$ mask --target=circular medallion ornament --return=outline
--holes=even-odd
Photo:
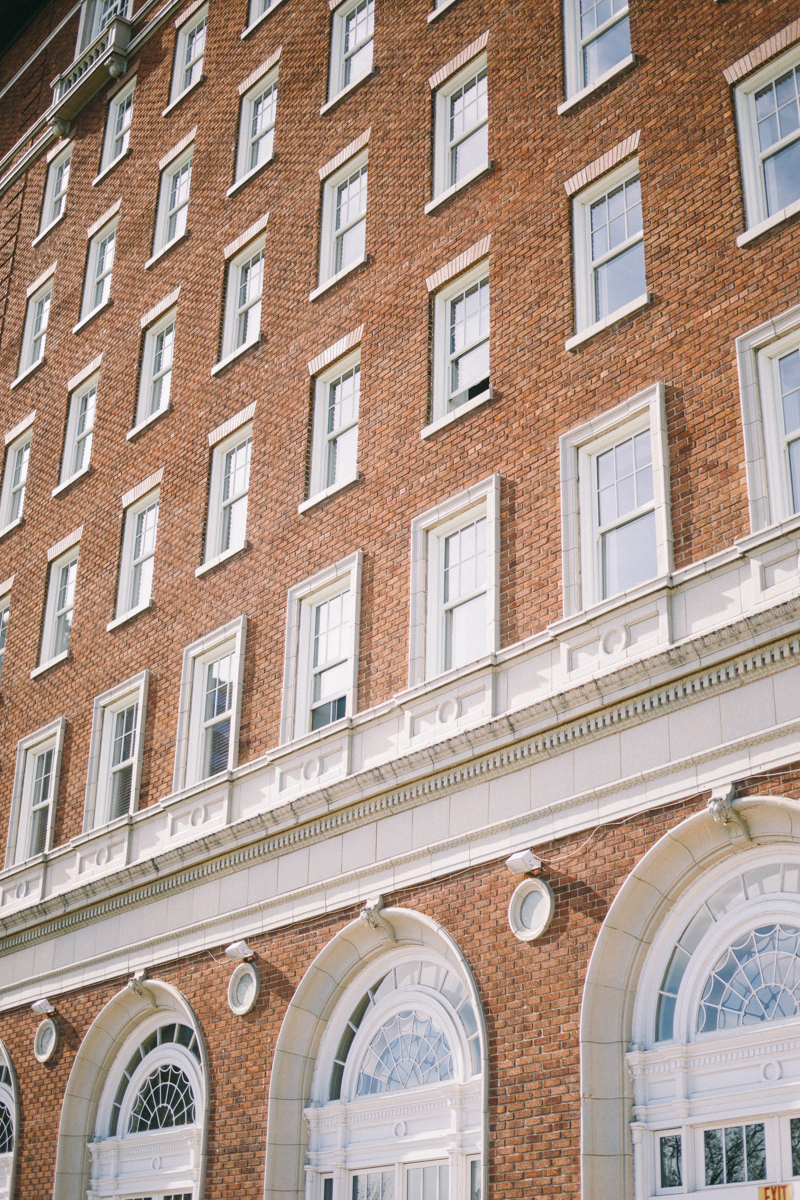
[[[58,1043],[58,1028],[53,1018],[47,1018],[38,1025],[34,1039],[34,1054],[37,1060],[41,1063],[47,1062],[54,1054]]]
[[[526,879],[513,891],[508,910],[508,919],[511,930],[520,941],[531,941],[541,936],[548,928],[552,919],[555,903],[552,889],[545,881],[538,879]]]
[[[241,1016],[251,1011],[257,1001],[260,989],[260,977],[257,968],[249,962],[243,962],[238,965],[231,975],[228,987],[228,1004],[232,1012],[236,1015]]]

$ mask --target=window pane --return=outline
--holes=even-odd
[[[602,535],[603,579],[603,597],[612,596],[629,589],[657,575],[655,513],[651,511]]]
[[[767,197],[768,214],[772,215],[796,201],[800,196],[800,139],[797,139],[764,161],[764,175]]]
[[[469,1200],[481,1200],[482,1182],[480,1160],[472,1160],[470,1164],[470,1187]]]
[[[349,624],[349,591],[340,594],[316,606],[314,614],[314,631],[312,664],[314,668],[339,659],[345,651],[345,637]]]
[[[488,125],[483,125],[471,135],[460,142],[453,150],[451,183],[457,183],[486,162],[488,158]]]
[[[365,221],[361,220],[338,238],[337,249],[336,272],[343,270],[348,266],[362,257],[365,251]]]
[[[727,1183],[745,1182],[744,1141],[742,1127],[737,1126],[724,1129],[725,1157],[725,1174]]]
[[[631,53],[629,20],[627,15],[584,46],[584,85],[588,86],[606,72],[611,69]]]
[[[590,35],[613,16],[627,8],[627,0],[581,0],[580,11],[581,37],[586,37]]]
[[[796,512],[800,511],[800,439],[797,439],[788,445],[793,511]]]
[[[644,294],[646,289],[645,280],[644,247],[641,240],[614,258],[595,269],[595,319],[601,320]]]
[[[446,654],[445,669],[456,668],[480,657],[485,653],[486,643],[486,597],[485,593],[450,610],[447,615],[446,646]]]
[[[790,1120],[790,1127],[792,1158],[792,1175],[800,1175],[800,1118],[794,1118]]]
[[[355,478],[357,471],[357,427],[353,426],[347,431],[329,442],[326,487]]]
[[[759,1123],[745,1126],[745,1134],[747,1169],[747,1181],[756,1181],[766,1179],[765,1126]]]
[[[314,688],[314,702],[327,700],[340,695],[347,690],[350,680],[350,666],[349,661],[345,661],[333,667],[319,672],[315,675]]]
[[[212,776],[228,768],[230,739],[230,720],[228,719],[216,724],[206,731],[206,748],[204,777]]]
[[[780,140],[794,133],[800,126],[800,68],[795,68],[773,81],[755,94],[755,107],[760,149],[764,151]]]
[[[486,519],[482,518],[444,539],[444,565],[443,598],[446,604],[486,586]]]
[[[133,768],[132,764],[126,764],[112,775],[112,791],[109,815],[109,820],[114,820],[121,816],[125,815],[129,812],[132,788]]]
[[[705,1169],[705,1180],[706,1186],[712,1186],[724,1183],[723,1155],[722,1142],[722,1130],[705,1130],[704,1135]]]
[[[681,1135],[667,1135],[660,1138],[660,1170],[661,1178],[660,1187],[665,1188],[682,1186],[681,1157]]]
[[[455,141],[478,124],[487,119],[488,107],[487,73],[485,69],[468,81],[452,95],[450,102],[450,140]]]
[[[231,653],[208,665],[207,669],[206,686],[205,721],[210,720],[230,709],[232,697],[232,684],[233,654]]]

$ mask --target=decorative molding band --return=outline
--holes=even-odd
[[[71,392],[97,371],[101,365],[103,357],[102,350],[91,362],[68,381],[67,386],[67,391]]]
[[[5,922],[28,926],[0,940],[0,956],[36,941],[52,938],[76,926],[237,871],[248,865],[314,844],[387,815],[423,805],[432,798],[457,792],[486,779],[503,777],[539,759],[550,758],[663,713],[688,706],[699,698],[731,690],[754,677],[777,671],[800,660],[800,635],[775,643],[624,702],[606,706],[590,715],[566,722],[448,770],[436,772],[402,787],[334,809],[335,787],[322,787],[328,812],[303,821],[298,803],[249,818],[240,827],[242,834],[252,836],[252,842],[208,860],[180,869],[188,848],[184,846],[126,868],[115,883],[107,878],[88,887],[119,888],[119,893],[89,904],[79,901],[70,913],[70,893],[59,895],[10,916]],[[403,864],[467,842],[482,841],[497,833],[582,806],[591,800],[662,780],[666,769],[685,774],[690,768],[730,753],[731,747],[756,747],[800,730],[800,718],[766,731],[762,730],[671,762],[668,769],[662,764],[565,799],[542,804],[537,809],[400,854],[392,863]],[[238,911],[237,918],[287,902],[285,893]],[[386,867],[381,862],[346,873],[337,880],[338,886]],[[443,756],[450,756],[462,741],[468,746],[474,730],[439,747]],[[294,821],[290,827],[265,835],[265,822]],[[430,762],[430,747],[408,756],[421,765]],[[313,883],[290,893],[298,897],[318,892],[321,884]],[[487,724],[507,734],[511,728],[505,716]],[[156,876],[135,887],[135,874],[146,871]],[[351,794],[359,788],[358,776],[343,781]],[[174,938],[174,930],[146,941],[150,944]],[[220,923],[219,915],[191,927],[197,929]],[[513,715],[520,724],[529,709]],[[229,840],[232,832],[228,826],[222,833]],[[55,907],[61,915],[47,919]],[[695,793],[689,786],[687,798]],[[312,804],[313,795],[303,799]]]
[[[263,63],[249,74],[238,87],[238,93],[241,97],[256,83],[265,75],[279,62],[282,51],[282,46],[279,46],[275,52]]]
[[[149,476],[124,494],[121,498],[121,505],[123,509],[128,507],[161,483],[165,469],[163,467]]]
[[[268,212],[249,227],[232,242],[227,245],[223,251],[224,260],[228,260],[266,228],[269,218]]]
[[[117,202],[104,212],[87,230],[87,240],[91,239],[94,235],[98,232],[120,211],[121,205],[121,197]]]
[[[198,9],[202,7],[206,0],[194,0],[174,21],[174,25],[175,29],[179,29],[183,24],[191,18]]]
[[[351,158],[368,145],[371,132],[371,126],[366,131],[348,145],[318,170],[320,181],[323,181]]]
[[[429,78],[428,82],[431,90],[435,89],[442,83],[457,72],[471,60],[484,50],[488,44],[489,34],[487,30]]]
[[[800,39],[800,19],[796,19],[783,29],[762,43],[723,71],[723,75],[728,85],[733,85],[767,61]]]
[[[256,410],[257,401],[253,401],[250,405],[240,411],[208,434],[208,443],[211,448],[224,439],[245,423],[252,419]]]
[[[12,589],[15,577],[12,573],[10,577],[0,583],[0,597],[5,596]]]
[[[83,524],[49,548],[47,552],[47,561],[51,562],[80,541],[83,533]]]
[[[165,297],[148,311],[140,320],[140,326],[143,330],[158,319],[161,315],[172,307],[177,303],[180,293],[181,288],[180,285]]]
[[[573,195],[626,159],[634,154],[638,149],[641,129],[636,132],[564,182],[564,188],[568,196]]]
[[[170,150],[159,160],[158,167],[161,172],[188,147],[191,145],[195,138],[197,130],[197,125]]]
[[[308,362],[309,375],[313,377],[337,359],[341,357],[360,344],[363,335],[364,325],[362,324],[356,329],[346,335]]]
[[[429,293],[434,291],[488,254],[490,247],[491,233],[464,252],[439,269],[425,280],[426,286]]]
[[[57,259],[26,289],[26,298],[28,299],[55,273],[58,263]]]
[[[15,426],[4,436],[4,443],[6,447],[25,431],[29,426],[33,424],[37,410],[33,410]]]

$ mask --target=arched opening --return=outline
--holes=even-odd
[[[10,1200],[14,1193],[14,1185],[17,1147],[18,1107],[18,1094],[16,1077],[10,1056],[4,1044],[0,1040],[0,1200]]]

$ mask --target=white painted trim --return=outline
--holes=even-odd
[[[18,854],[19,838],[26,837],[29,830],[22,809],[27,757],[30,752],[41,747],[45,749],[52,745],[54,752],[51,777],[51,796],[44,850],[44,855],[52,848],[58,797],[62,751],[67,718],[61,717],[40,728],[34,732],[19,739],[17,743],[16,759],[5,858],[5,868],[36,860],[38,856],[31,860],[24,854]]]
[[[138,811],[138,805],[147,699],[150,670],[144,670],[96,697],[93,704],[91,733],[84,804],[83,827],[84,833],[107,823],[107,779],[103,790],[104,794],[99,798],[104,810],[100,815],[97,811],[102,751],[104,717],[107,710],[122,700],[135,697],[139,706],[133,776],[131,783],[131,812]],[[132,611],[127,617],[134,616]]]
[[[557,115],[562,115],[579,105],[617,76],[637,63],[635,55],[630,54],[595,80],[592,84],[583,88],[569,99],[558,105],[556,109]]]
[[[302,502],[296,507],[299,515],[317,506],[325,500],[357,482],[361,478],[360,474],[357,470],[353,477],[332,485]]]
[[[423,427],[420,431],[420,439],[426,439],[478,408],[492,401],[495,395],[491,387],[486,391],[461,405]]]
[[[151,597],[146,603],[138,605],[122,614],[106,624],[106,631],[110,632],[123,625],[141,613],[152,608],[153,602]]]
[[[475,180],[492,169],[493,161],[490,157],[487,160],[438,195],[424,206],[423,211],[426,215],[433,211],[470,184]]]
[[[316,299],[358,268],[369,262],[369,257],[366,251],[363,255],[313,290],[309,295],[310,302]]]
[[[195,569],[195,577],[199,578],[213,570],[221,564],[235,556],[243,553],[249,549],[249,544],[246,540],[242,545],[233,547],[217,555],[213,558],[205,562]]]
[[[651,303],[652,295],[646,291],[643,295],[623,306],[608,316],[586,328],[565,342],[565,350],[572,351],[591,339],[601,332],[620,322],[628,316]]]
[[[279,7],[283,0],[274,0],[270,8],[269,8],[244,29],[240,35],[240,39],[246,38],[256,29]]]

